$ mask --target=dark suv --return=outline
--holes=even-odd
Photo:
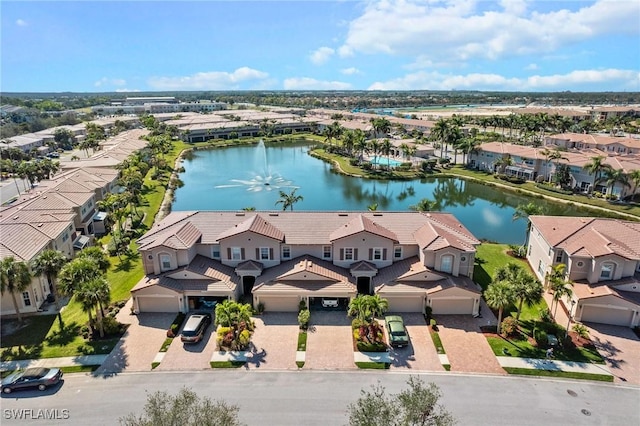
[[[206,313],[201,314],[194,314],[190,315],[186,322],[181,334],[181,341],[185,343],[199,343],[203,338],[205,332],[211,323],[211,315]]]

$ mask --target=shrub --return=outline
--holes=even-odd
[[[588,339],[589,335],[587,327],[580,323],[576,323],[572,328],[573,331],[577,333],[580,337],[584,339]]]
[[[429,323],[432,317],[432,307],[430,306],[426,306],[425,309],[425,318]]]
[[[510,336],[514,334],[516,332],[518,323],[515,318],[509,316],[505,318],[504,319],[501,324],[501,334],[505,335],[506,336]]]
[[[359,162],[358,159],[354,158],[352,158],[349,160],[349,164],[352,166],[357,166]]]
[[[542,309],[540,312],[540,320],[545,323],[552,323],[553,321],[553,317],[552,317],[550,309],[546,308],[547,309]]]
[[[246,348],[250,341],[251,337],[251,332],[248,330],[244,330],[239,334],[238,339],[238,349],[242,349]]]
[[[305,329],[309,328],[308,327],[309,322],[310,318],[310,312],[308,309],[304,309],[299,312],[298,316],[298,320],[300,328]]]
[[[301,300],[299,303],[299,312],[307,309],[306,303],[305,300]]]
[[[352,321],[352,329],[358,329],[361,327],[366,325],[366,322],[363,321],[358,318],[354,318]]]
[[[358,350],[362,352],[386,352],[386,346],[383,342],[371,343],[362,341],[358,341],[356,345]]]
[[[257,306],[257,311],[260,315],[261,314],[264,312],[265,307],[264,303],[260,302]]]
[[[547,345],[547,335],[546,331],[540,328],[538,328],[534,330],[534,338],[536,342],[538,347],[545,348]]]
[[[119,334],[121,331],[121,325],[115,318],[107,316],[108,317],[103,318],[103,325],[104,331],[106,335],[112,335]]]

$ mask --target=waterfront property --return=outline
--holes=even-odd
[[[566,310],[577,321],[595,322],[633,327],[640,324],[640,224],[636,222],[599,218],[530,216],[531,226],[527,256],[528,261],[538,278],[544,281],[555,265],[562,264],[566,265],[566,279],[573,282],[573,297],[562,301]]]
[[[453,215],[446,213],[394,212],[221,212],[173,212],[138,240],[146,276],[133,288],[134,308],[141,312],[184,312],[226,299],[252,300],[256,307],[261,303],[267,311],[297,311],[301,301],[312,307],[320,304],[323,297],[337,299],[343,309],[356,294],[379,294],[388,300],[392,312],[423,312],[428,305],[437,314],[478,314],[480,289],[472,280],[476,247],[480,243]]]

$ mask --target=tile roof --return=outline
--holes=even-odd
[[[284,233],[258,214],[255,215],[224,231],[218,235],[217,240],[221,240],[248,231],[274,239],[282,242],[284,239]]]
[[[160,246],[176,249],[188,249],[200,239],[202,235],[201,231],[194,225],[190,222],[186,222],[172,231],[167,231],[158,236],[152,243],[145,247],[147,249]]]
[[[352,282],[353,279],[345,268],[339,267],[330,262],[319,259],[309,255],[305,255],[282,263],[266,270],[262,275],[257,278],[256,284],[265,283],[271,281],[285,281],[301,273],[305,273],[315,276],[320,280],[338,281]]]
[[[24,261],[29,261],[35,257],[39,252],[47,247],[51,241],[51,237],[37,227],[29,224],[2,224],[0,227],[0,233],[2,237],[1,243],[4,248],[2,251],[6,253],[14,253],[12,255]]]
[[[614,286],[625,284],[636,283],[640,284],[640,282],[637,277],[629,277],[619,280],[602,282],[591,284],[582,280],[574,282],[573,291],[579,300],[596,298],[606,296],[614,296],[635,304],[640,308],[640,292],[619,290]]]
[[[366,232],[386,238],[395,242],[399,242],[397,236],[391,231],[387,229],[370,219],[362,215],[358,215],[349,222],[345,224],[330,235],[330,241],[334,241],[343,238],[362,232]]]

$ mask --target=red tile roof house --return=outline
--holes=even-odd
[[[530,216],[531,225],[527,259],[538,278],[544,281],[545,276],[553,266],[561,263],[566,265],[567,278],[574,283],[572,300],[563,300],[566,311],[572,313],[576,321],[592,322],[633,327],[640,324],[640,223],[614,219],[540,216]]]
[[[132,290],[134,308],[140,312],[186,312],[222,300],[251,300],[255,306],[262,303],[266,311],[297,311],[301,300],[309,306],[318,305],[324,297],[338,298],[342,308],[357,294],[379,294],[389,301],[391,312],[424,312],[426,306],[431,306],[435,314],[478,314],[480,287],[472,281],[476,247],[480,243],[453,215],[446,213],[395,212],[173,212],[138,240],[146,276]]]

